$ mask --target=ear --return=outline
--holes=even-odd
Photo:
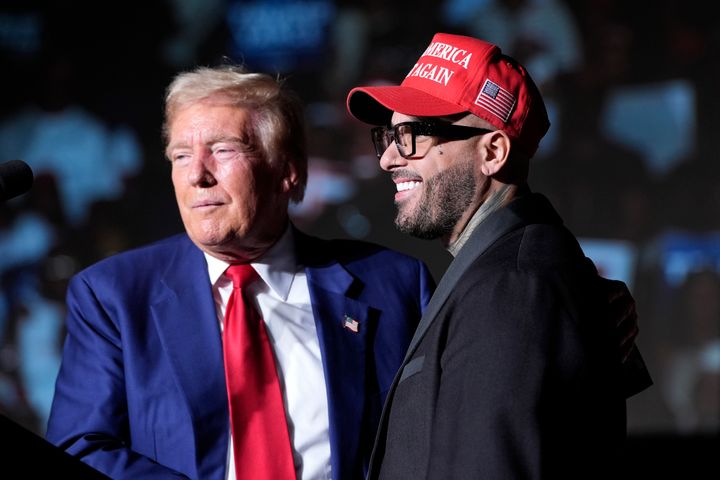
[[[483,136],[477,147],[481,149],[480,157],[482,160],[480,166],[482,174],[487,177],[491,177],[499,172],[506,163],[509,157],[511,145],[511,141],[508,135],[503,130],[495,130]]]
[[[287,160],[285,167],[285,171],[281,183],[281,189],[282,193],[289,194],[293,192],[296,187],[298,183],[298,176],[297,169],[295,163],[291,160]]]

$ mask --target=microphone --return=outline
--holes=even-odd
[[[0,202],[10,199],[23,194],[30,190],[34,180],[33,172],[26,162],[19,160],[12,160],[0,164]]]

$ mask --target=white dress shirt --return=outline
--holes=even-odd
[[[331,478],[328,407],[325,380],[318,337],[312,311],[306,276],[303,266],[296,264],[292,229],[288,228],[280,240],[261,258],[251,264],[255,268],[261,279],[250,286],[250,291],[265,322],[275,356],[284,400],[296,471],[298,480],[325,480]],[[222,330],[225,310],[232,288],[232,282],[223,274],[229,264],[205,253],[219,322]],[[234,456],[231,437],[229,450],[227,476],[228,480],[235,480]]]

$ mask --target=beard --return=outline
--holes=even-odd
[[[399,231],[418,238],[431,240],[443,237],[450,234],[473,201],[476,189],[474,170],[474,165],[472,161],[462,160],[424,182],[420,188],[424,189],[419,200],[412,205],[397,204],[398,208],[395,224]]]

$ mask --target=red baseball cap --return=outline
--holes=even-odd
[[[537,87],[523,66],[511,57],[503,54],[498,46],[472,37],[443,33],[437,33],[400,86],[374,86],[356,87],[349,92],[347,99],[347,110],[358,120],[375,125],[388,125],[393,112],[420,117],[434,117],[469,112],[487,121],[498,129],[505,131],[522,150],[533,156],[550,125],[543,99]]]

